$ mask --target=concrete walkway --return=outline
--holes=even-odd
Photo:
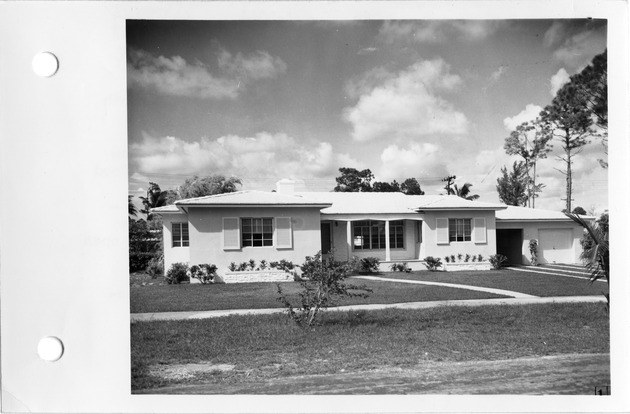
[[[509,296],[516,298],[537,298],[535,296],[513,291],[491,288],[459,284],[423,281],[403,279],[396,279],[373,276],[353,276],[352,279],[362,279],[379,281],[400,283],[417,284],[454,288],[470,290],[496,294],[500,295]]]
[[[520,266],[512,266],[506,267],[506,269],[515,271],[526,272],[573,278],[585,280],[589,280],[590,274],[585,271],[583,267],[563,265],[548,265],[536,266],[522,265]],[[606,279],[598,279],[597,282],[606,282]]]
[[[512,305],[554,303],[599,302],[606,302],[605,297],[599,295],[595,296],[586,296],[530,297],[487,299],[456,300],[379,304],[353,305],[328,308],[327,311],[350,311],[392,309],[423,309],[444,306],[474,306],[497,305]],[[207,319],[232,315],[260,315],[282,313],[287,311],[283,308],[273,308],[271,309],[242,309],[226,310],[175,312],[141,313],[131,313],[131,322]]]

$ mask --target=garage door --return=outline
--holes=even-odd
[[[540,263],[575,263],[575,253],[573,247],[573,233],[572,229],[539,229],[539,259]]]

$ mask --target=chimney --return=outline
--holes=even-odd
[[[281,194],[293,194],[295,191],[296,182],[293,180],[284,178],[284,179],[279,180],[276,184],[276,191]]]

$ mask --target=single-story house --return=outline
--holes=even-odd
[[[320,250],[342,261],[354,257],[378,257],[382,269],[388,269],[391,263],[407,262],[411,268],[423,269],[422,261],[426,256],[440,257],[461,254],[488,257],[497,253],[504,254],[510,264],[530,264],[529,241],[538,240],[539,263],[579,263],[583,229],[562,213],[558,212],[467,200],[453,195],[407,195],[400,193],[297,192],[291,180],[280,180],[276,192],[244,191],[180,200],[173,205],[152,209],[163,218],[165,270],[174,262],[186,262],[190,264],[211,263],[217,265],[219,274],[226,271],[231,262],[240,263],[252,259],[258,262],[263,259],[269,262],[283,259],[299,264]]]

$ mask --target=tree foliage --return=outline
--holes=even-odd
[[[128,215],[133,216],[137,216],[138,211],[137,210],[136,206],[134,205],[132,200],[133,196],[132,195],[128,195]]]
[[[472,184],[470,183],[466,183],[460,188],[456,185],[458,184],[454,184],[454,191],[456,196],[472,201],[478,199],[480,196],[476,194],[471,194],[471,190]]]
[[[526,178],[526,184],[527,204],[531,207],[535,207],[535,199],[538,193],[543,186],[536,183],[536,168],[538,160],[546,158],[548,153],[552,148],[550,141],[552,138],[552,134],[548,124],[544,122],[538,117],[535,121],[524,122],[516,127],[505,140],[504,148],[507,154],[520,156],[523,160],[524,171]]]
[[[508,205],[515,206],[526,206],[528,199],[528,195],[527,191],[528,183],[528,179],[526,173],[526,169],[523,161],[515,161],[512,167],[512,171],[508,172],[505,166],[501,169],[502,176],[497,179],[497,190],[500,201]]]
[[[557,141],[561,143],[565,155],[558,158],[565,163],[565,169],[557,169],[566,176],[566,211],[571,211],[572,186],[573,182],[572,174],[573,170],[573,157],[580,153],[588,142],[588,138],[593,132],[590,127],[592,123],[590,111],[584,101],[580,98],[578,88],[575,84],[569,82],[562,87],[552,101],[541,113],[541,119],[552,132]]]
[[[161,207],[167,205],[167,201],[169,193],[166,191],[162,191],[159,185],[150,181],[146,197],[139,197],[142,201],[144,208],[139,211],[147,215],[147,220],[152,220],[154,215],[149,211],[153,208]]]
[[[401,192],[401,189],[399,184],[398,184],[395,179],[392,183],[384,182],[374,182],[373,186],[372,187],[372,191],[377,192]]]
[[[407,195],[423,195],[425,194],[416,178],[407,178],[400,186],[401,191]]]
[[[196,176],[186,179],[184,183],[177,188],[170,198],[174,198],[173,202],[177,200],[184,199],[234,192],[238,189],[237,185],[243,185],[240,179],[236,177],[226,177],[219,174],[202,177]]]
[[[590,281],[592,282],[604,278],[609,284],[610,270],[609,243],[609,236],[608,213],[606,212],[594,223],[588,221],[576,214],[567,214],[571,219],[586,229],[586,233],[581,242],[583,251],[580,257],[586,262],[586,267],[590,274]],[[610,302],[609,294],[605,294],[606,298]]]
[[[337,185],[334,189],[335,192],[368,192],[372,191],[372,181],[374,176],[370,169],[366,169],[359,171],[354,168],[349,168],[343,167],[338,169],[341,175],[336,178]]]

